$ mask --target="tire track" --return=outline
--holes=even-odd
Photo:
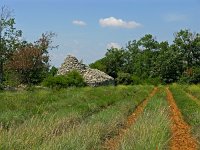
[[[158,90],[158,89],[156,86],[153,91],[151,93],[142,103],[138,105],[134,112],[129,116],[128,117],[126,123],[125,121],[125,126],[124,128],[120,128],[119,130],[119,134],[112,138],[105,140],[105,142],[103,144],[103,148],[109,150],[116,150],[119,145],[119,143],[123,137],[124,135],[129,129],[136,121],[140,114],[142,113],[150,98],[153,97]]]
[[[187,123],[183,120],[181,113],[178,108],[176,104],[172,94],[168,87],[166,88],[167,96],[167,101],[168,101],[171,112],[171,117],[172,123],[171,128],[172,136],[170,144],[170,149],[173,150],[196,150],[197,148],[197,143],[193,137],[191,136],[190,132],[190,128]]]

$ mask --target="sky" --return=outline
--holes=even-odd
[[[59,45],[58,49],[54,49],[49,52],[51,61],[50,64],[54,66],[59,67],[67,55],[75,55],[79,60],[83,60],[84,63],[89,64],[103,57],[109,47],[114,47],[118,48],[122,47],[126,47],[127,41],[138,40],[146,34],[151,34],[159,41],[165,41],[172,42],[174,38],[174,33],[179,31],[182,29],[190,29],[191,31],[200,33],[200,21],[199,17],[200,13],[200,0],[0,0],[0,6],[6,5],[11,9],[13,9],[13,16],[16,21],[16,28],[22,30],[24,39],[32,42],[37,40],[41,35],[43,33],[51,31],[57,34],[53,39],[53,45]]]

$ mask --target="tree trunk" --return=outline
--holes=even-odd
[[[0,62],[0,84],[3,83],[3,62]]]

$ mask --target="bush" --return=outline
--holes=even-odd
[[[153,85],[157,86],[157,85],[161,84],[161,82],[160,78],[156,77],[157,78],[148,78],[144,80],[144,83],[149,85]]]
[[[184,73],[181,77],[178,82],[181,83],[186,84],[184,83],[189,84],[196,84],[200,83],[200,68],[198,67],[193,67],[192,70],[192,74],[190,74]]]
[[[0,91],[4,90],[4,85],[0,83]]]
[[[136,75],[134,75],[130,78],[132,78],[132,84],[135,85],[142,84],[142,80]]]
[[[127,73],[120,72],[117,74],[116,83],[119,84],[128,85],[132,83],[132,81],[131,74]]]
[[[76,87],[81,87],[86,85],[86,83],[84,81],[83,77],[76,71],[72,71],[66,75],[52,76],[50,76],[43,81],[43,85],[47,87],[54,88],[58,88],[59,90],[59,88]]]

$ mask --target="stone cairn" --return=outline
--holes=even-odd
[[[79,60],[75,57],[70,55],[68,55],[64,62],[58,70],[57,75],[64,75],[73,70],[75,70],[79,72],[83,77],[88,86],[96,87],[97,86],[110,85],[114,85],[114,78],[113,78],[105,73],[97,69],[92,69],[78,61]]]

